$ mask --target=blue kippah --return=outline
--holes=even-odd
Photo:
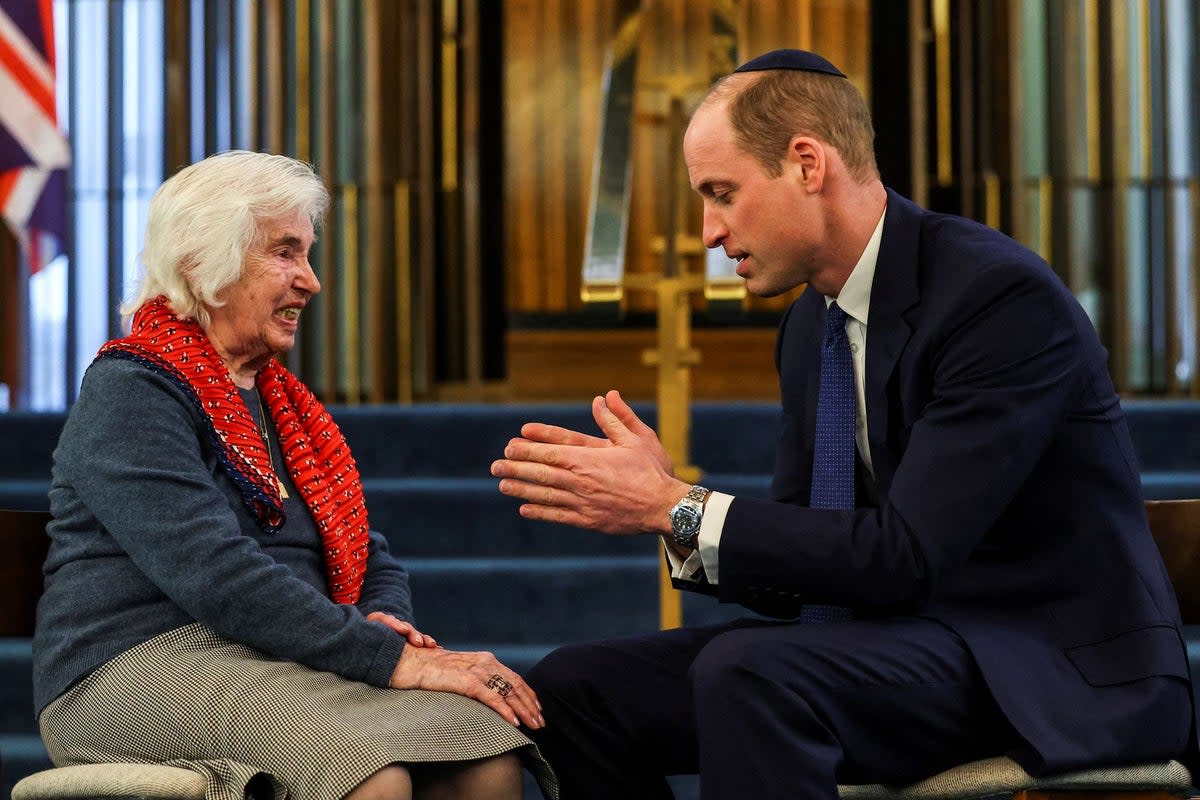
[[[797,49],[777,49],[754,58],[738,67],[735,73],[771,70],[792,70],[822,73],[844,78],[847,76],[821,56],[811,52]]]

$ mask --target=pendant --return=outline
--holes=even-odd
[[[282,480],[277,477],[277,484],[279,492],[281,499],[289,499],[289,495],[286,489]]]

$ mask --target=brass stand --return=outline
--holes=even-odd
[[[699,352],[691,347],[691,293],[704,291],[705,275],[683,272],[681,255],[702,255],[705,249],[695,237],[679,236],[681,210],[686,205],[680,202],[679,150],[685,119],[683,97],[696,86],[694,79],[686,76],[669,76],[653,83],[663,88],[670,99],[666,121],[668,126],[667,191],[664,235],[656,240],[654,249],[662,254],[662,274],[625,275],[623,283],[630,290],[654,291],[657,296],[657,347],[643,352],[643,364],[657,367],[658,434],[675,467],[676,477],[689,483],[697,483],[702,472],[691,464],[689,455],[691,386],[689,369],[700,362]],[[682,625],[681,595],[672,585],[665,559],[660,572],[660,629],[678,628]]]
[[[675,277],[643,276],[626,276],[626,287],[633,289],[653,289],[657,295],[657,347],[643,351],[643,364],[657,367],[657,432],[675,468],[676,477],[688,483],[698,483],[702,471],[689,463],[690,413],[690,368],[700,361],[699,352],[690,346],[690,293],[704,290],[704,276],[689,274]],[[682,624],[682,606],[680,593],[673,587],[665,559],[659,573],[660,629],[679,628]]]

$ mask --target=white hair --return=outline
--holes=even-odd
[[[122,313],[129,316],[154,297],[165,294],[173,311],[180,317],[195,319],[204,328],[210,319],[206,308],[223,305],[222,292],[241,278],[247,251],[265,234],[265,224],[299,214],[306,215],[316,231],[330,204],[329,193],[310,165],[286,156],[237,150],[217,154],[182,169],[161,185],[150,202],[142,260],[144,272],[136,296],[122,307]]]

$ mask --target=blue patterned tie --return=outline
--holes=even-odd
[[[845,326],[847,315],[835,302],[827,307],[819,383],[810,506],[814,508],[852,510],[855,506],[855,422],[857,407],[852,357]],[[847,621],[853,618],[848,608],[805,604],[800,617],[801,622],[830,622]]]

